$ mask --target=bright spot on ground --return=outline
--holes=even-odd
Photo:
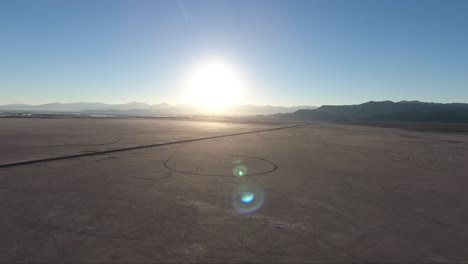
[[[220,60],[211,60],[195,66],[188,80],[188,85],[187,100],[190,104],[194,104],[206,109],[213,110],[218,110],[232,105],[241,104],[243,95],[244,85],[235,67],[224,61]]]

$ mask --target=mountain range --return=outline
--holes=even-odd
[[[209,111],[198,106],[187,104],[181,104],[171,105],[166,103],[156,104],[153,105],[139,102],[132,102],[124,104],[108,104],[97,102],[88,102],[60,103],[59,102],[38,105],[14,104],[4,105],[0,106],[0,112],[22,112],[45,113],[78,113],[92,115],[143,116],[173,116],[188,115],[188,116],[209,114]],[[216,112],[220,115],[248,116],[249,115],[268,115],[278,113],[290,113],[302,109],[314,109],[314,106],[295,106],[291,107],[273,106],[268,105],[260,106],[247,104],[249,105],[245,105],[231,106],[224,108]]]
[[[402,101],[398,102],[386,101],[371,101],[362,104],[352,105],[324,105],[319,107],[309,106],[295,106],[291,107],[273,106],[241,105],[227,107],[217,112],[216,116],[249,116],[253,118],[283,120],[336,122],[359,121],[410,122],[442,122],[447,123],[468,122],[468,103],[431,103],[416,101]],[[14,104],[0,106],[0,112],[27,113],[37,113],[42,114],[59,113],[68,114],[73,113],[92,116],[97,115],[102,116],[151,116],[160,117],[183,116],[212,115],[209,111],[194,105],[184,104],[171,105],[166,103],[152,105],[139,102],[132,102],[124,104],[108,104],[96,102],[78,102],[74,103],[54,103],[38,105]]]
[[[303,109],[290,113],[269,115],[269,118],[291,120],[314,121],[374,121],[397,122],[468,122],[468,104],[464,103],[431,103],[416,101],[402,101],[398,102],[386,101],[372,101],[361,104],[355,105],[326,105],[313,109]]]

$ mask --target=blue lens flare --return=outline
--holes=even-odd
[[[252,202],[255,198],[255,195],[253,193],[249,192],[246,192],[242,194],[241,198],[242,202],[247,203],[247,204]]]
[[[232,193],[231,198],[233,208],[237,213],[244,214],[250,214],[255,212],[261,208],[264,204],[265,196],[263,191],[261,187],[257,185],[249,183],[245,183],[235,187]]]

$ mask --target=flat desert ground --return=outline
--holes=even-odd
[[[393,262],[466,262],[468,258],[468,135],[405,130],[401,129],[319,123],[299,124],[258,124],[160,119],[103,118],[23,119],[0,119],[0,262],[149,262],[154,263],[177,262]],[[89,155],[56,160],[46,159],[77,154]],[[137,149],[105,152],[134,146],[143,146]],[[31,160],[43,160],[36,163],[18,163]]]

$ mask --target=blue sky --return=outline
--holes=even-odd
[[[197,62],[209,57],[217,57],[235,65],[250,85],[245,94],[245,103],[283,105],[353,104],[373,100],[415,100],[441,102],[468,102],[468,1],[381,1],[330,0],[260,1],[186,1],[182,0],[160,1],[120,1],[116,0],[84,1],[69,0],[65,1],[10,1],[2,0],[0,6],[0,104],[93,101],[116,103],[139,101],[150,103],[182,103],[184,78]]]

